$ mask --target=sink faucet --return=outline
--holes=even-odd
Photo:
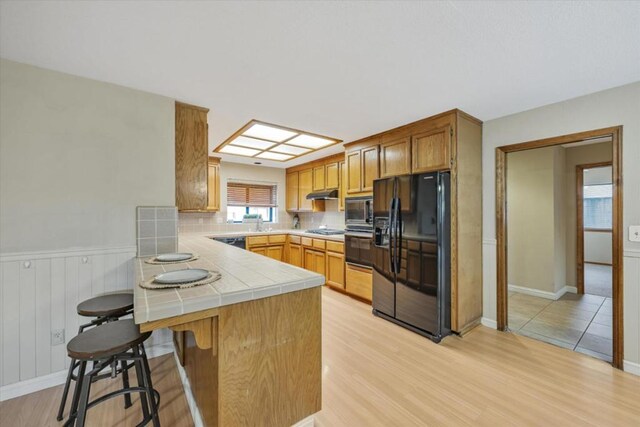
[[[260,232],[263,231],[263,220],[261,216],[260,215],[257,219],[256,224],[256,232]]]

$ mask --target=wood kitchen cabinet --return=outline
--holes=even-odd
[[[370,302],[372,299],[372,270],[369,268],[362,267],[349,264],[346,264],[345,275],[345,290],[351,294],[357,296]]]
[[[340,183],[340,173],[339,162],[335,162],[326,164],[325,169],[325,189],[328,190],[339,189]]]
[[[306,199],[306,196],[313,191],[313,169],[306,169],[299,172],[298,187],[298,199],[299,211],[313,211],[313,205],[311,200]]]
[[[289,264],[299,267],[304,267],[303,258],[303,247],[299,244],[289,244]]]
[[[346,182],[346,172],[345,161],[340,161],[339,164],[340,181],[339,186],[339,198],[338,211],[345,211]]]
[[[338,288],[343,289],[345,288],[345,266],[344,243],[340,242],[326,241],[326,271],[325,276],[327,285]]]
[[[313,168],[313,191],[321,191],[325,190],[325,165],[320,165],[322,166],[317,166]]]
[[[377,139],[376,141],[367,141],[348,148],[345,154],[346,174],[347,186],[346,191],[349,196],[359,195],[361,193],[371,193],[373,190],[373,180],[380,178],[379,167],[379,158],[378,153],[379,147]]]
[[[218,211],[220,208],[220,159],[216,157],[209,157],[208,164],[208,184],[207,188],[208,194],[208,210],[213,211]]]
[[[212,164],[208,155],[208,131],[207,116],[209,109],[182,103],[176,101],[175,106],[175,167],[176,189],[176,205],[179,211],[214,211],[219,210],[219,158],[216,167]],[[213,176],[209,178],[210,171]]]
[[[295,212],[299,210],[299,198],[300,194],[299,187],[299,172],[291,172],[286,174],[286,210]]]
[[[405,137],[382,143],[380,147],[380,178],[409,174],[411,173],[412,161],[411,141],[410,137]]]
[[[287,236],[283,234],[273,235],[249,236],[246,239],[246,249],[252,252],[275,259],[279,261],[285,261],[285,251],[284,247],[286,242]]]
[[[412,173],[418,173],[445,170],[451,168],[451,137],[453,133],[449,125],[444,127],[416,134],[411,137],[412,154]]]
[[[316,249],[304,248],[304,268],[322,275],[325,275],[325,270],[326,266],[325,259],[325,252]]]

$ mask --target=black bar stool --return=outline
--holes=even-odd
[[[100,325],[104,323],[114,321],[133,312],[133,292],[123,292],[98,296],[81,302],[77,307],[77,313],[82,316],[95,318],[88,323],[81,325],[78,330],[78,334],[83,333],[86,329]],[[69,369],[62,397],[57,416],[57,421],[62,421],[71,380],[77,380],[74,370],[81,364],[73,358],[70,362]],[[128,387],[128,371],[126,368],[123,373],[123,386]],[[131,406],[130,395],[125,395],[125,409]]]
[[[128,396],[133,393],[140,393],[140,400],[144,419],[137,426],[143,426],[153,420],[154,427],[160,427],[158,412],[160,398],[159,393],[153,389],[151,374],[143,343],[151,334],[150,332],[142,333],[132,319],[124,319],[119,321],[105,323],[76,336],[67,344],[68,357],[79,361],[79,366],[75,390],[73,395],[69,418],[64,426],[76,425],[80,427],[84,426],[88,409],[111,398],[121,395]],[[135,367],[138,385],[134,388],[125,383],[122,388],[89,401],[90,392],[92,383],[106,376],[100,372],[111,367],[111,377],[115,377],[119,373],[124,373],[131,367]],[[87,372],[87,365],[90,361],[94,363],[91,370]],[[118,369],[118,363],[123,367]]]

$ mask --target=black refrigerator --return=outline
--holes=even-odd
[[[373,254],[373,292],[372,299],[373,313],[438,342],[445,336],[451,333],[450,327],[450,175],[447,171],[379,179],[374,181],[373,200],[374,245]]]

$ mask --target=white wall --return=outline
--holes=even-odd
[[[139,205],[175,205],[174,144],[174,101],[168,98],[13,62],[2,59],[0,63],[0,213],[0,253],[53,250],[68,248],[135,246],[135,207]]]
[[[584,236],[584,261],[589,262],[605,264],[612,264],[612,232],[597,232],[585,231]]]
[[[78,302],[102,292],[133,288],[132,260],[136,252],[136,205],[174,205],[174,100],[122,87],[3,60],[0,64],[0,386],[45,376],[64,381],[64,375],[57,375],[68,363],[64,344],[52,346],[49,339],[52,329],[64,329],[67,341],[75,335],[81,318],[75,313]],[[170,336],[154,334],[155,342],[165,342]],[[0,399],[11,393],[3,386],[0,390]]]
[[[640,170],[637,166],[640,162],[640,82],[635,83],[485,122],[483,128],[483,195],[484,269],[483,316],[490,321],[496,321],[496,271],[495,220],[495,148],[500,146],[619,125],[623,125],[623,166],[624,196],[623,219],[626,237],[629,224],[640,224]],[[624,359],[629,363],[640,364],[640,286],[640,243],[624,241],[624,328],[625,348]]]

